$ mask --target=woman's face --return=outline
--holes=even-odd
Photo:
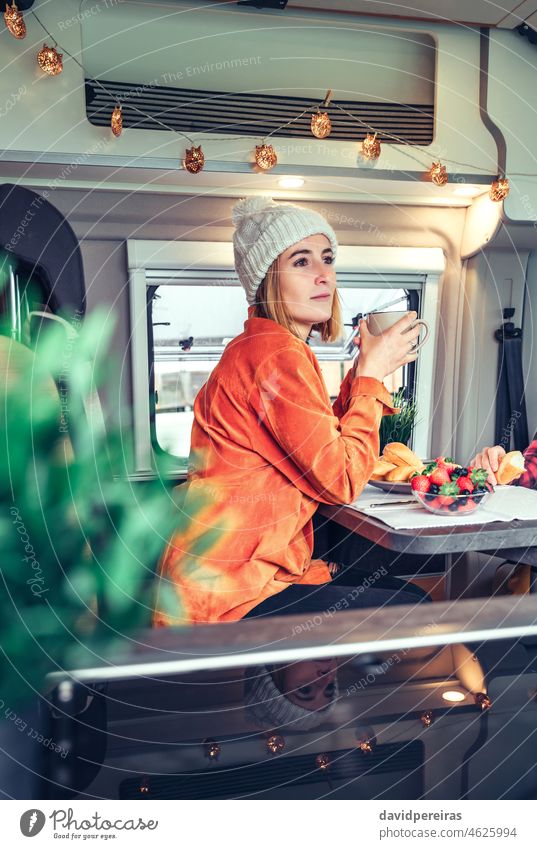
[[[301,240],[282,253],[279,258],[279,282],[282,299],[302,338],[306,340],[311,330],[312,325],[325,322],[331,318],[333,298],[336,287],[336,280],[333,251],[328,237],[322,234],[317,234]]]
[[[302,661],[275,668],[273,672],[273,679],[280,692],[290,701],[310,711],[322,709],[333,701],[335,693],[335,684],[337,668],[335,658],[318,660]]]

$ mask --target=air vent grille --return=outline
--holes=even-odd
[[[148,778],[137,778],[124,780],[120,786],[120,799],[195,799],[236,798],[278,788],[284,798],[288,787],[321,783],[326,787],[327,774],[317,768],[312,755],[295,756],[282,754],[273,760],[254,763],[235,765],[231,768],[208,766],[207,771],[164,775],[152,775]],[[352,781],[363,776],[366,781],[380,775],[412,774],[420,785],[422,781],[423,745],[419,740],[400,744],[388,744],[377,746],[372,754],[365,754],[356,749],[340,750],[327,753],[331,759],[330,778],[332,783]],[[148,788],[143,795],[139,791],[142,784]]]
[[[277,128],[282,126],[304,111],[317,108],[318,100],[305,98],[243,93],[218,92],[106,81],[106,92],[89,78],[86,82],[86,109],[88,120],[96,126],[108,126],[115,103],[121,102],[124,128],[149,129],[165,129],[159,121],[171,129],[190,134],[203,132],[263,138],[273,132],[275,136],[313,139],[310,129],[311,111],[276,133]],[[391,134],[412,145],[428,145],[433,141],[434,118],[434,105],[405,104],[401,103],[344,101],[338,100],[338,104],[358,119],[377,131],[381,140],[393,142]],[[356,141],[363,138],[367,130],[333,106],[329,111],[333,126],[330,140]]]

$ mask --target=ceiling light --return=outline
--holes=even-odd
[[[459,702],[464,700],[465,696],[462,692],[454,690],[449,690],[442,693],[442,698],[449,702]]]
[[[304,184],[304,178],[300,177],[288,176],[290,177],[283,177],[278,180],[278,184],[281,188],[286,189],[296,189],[301,188]]]
[[[453,189],[453,194],[456,195],[469,197],[473,197],[486,191],[486,188],[474,185],[467,184],[465,185],[460,185]]]

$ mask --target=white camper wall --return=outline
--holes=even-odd
[[[356,61],[347,60],[348,82],[344,97],[361,89],[360,45],[374,42],[376,29],[386,34],[393,45],[389,57],[394,60],[399,50],[404,73],[406,45],[430,35],[437,44],[435,79],[436,114],[435,141],[428,147],[419,147],[421,161],[446,156],[476,166],[462,169],[467,173],[490,173],[491,163],[496,163],[496,146],[479,113],[479,34],[478,30],[368,18],[364,19],[287,9],[285,15],[242,9],[225,4],[223,9],[195,3],[167,5],[131,2],[56,0],[52,3],[38,0],[33,7],[57,41],[84,64],[86,48],[92,71],[107,80],[125,76],[127,56],[116,62],[115,34],[119,52],[126,39],[132,46],[128,71],[142,85],[154,81],[157,57],[171,49],[178,56],[183,40],[180,14],[195,6],[200,28],[196,37],[198,57],[211,56],[219,36],[205,34],[204,20],[218,21],[222,33],[237,32],[236,43],[229,42],[229,53],[260,55],[266,66],[267,88],[270,92],[271,60],[278,55],[278,28],[295,30],[294,46],[301,44],[300,28],[316,33],[308,52],[292,71],[293,87],[312,97],[324,97],[326,86],[331,85],[330,74],[323,74],[322,91],[312,90],[311,80],[318,72],[320,55],[337,64],[339,50],[348,47],[351,32],[356,34]],[[9,103],[9,120],[0,122],[0,148],[30,160],[71,162],[74,157],[82,157],[85,164],[104,160],[119,167],[136,157],[136,168],[157,160],[172,168],[182,155],[185,145],[176,134],[147,130],[129,130],[116,140],[108,129],[92,126],[86,119],[83,71],[66,55],[61,76],[48,78],[38,69],[34,55],[48,38],[31,13],[26,13],[28,36],[23,42],[13,39],[5,29],[0,34],[4,72],[0,78],[0,105]],[[326,140],[318,144],[288,144],[283,136],[276,141],[283,147],[282,164],[344,169],[354,175],[358,161],[355,143]],[[252,145],[246,140],[239,141],[209,134],[195,134],[198,143],[202,140],[207,160],[230,164],[247,162]],[[399,146],[388,148],[379,167],[395,172],[416,171],[416,166]],[[413,69],[419,91],[420,66]],[[160,75],[178,70],[164,65]],[[121,173],[109,176],[119,182]],[[172,84],[184,85],[184,78]],[[188,41],[195,36],[189,29]]]
[[[495,402],[497,391],[498,351],[499,345],[493,335],[503,322],[502,312],[505,307],[515,307],[515,326],[521,326],[525,292],[528,251],[516,251],[513,247],[512,251],[489,249],[480,253],[468,261],[461,293],[461,310],[459,364],[456,370],[458,390],[456,395],[457,417],[455,451],[457,458],[466,462],[482,447],[494,444],[495,417]],[[525,351],[532,347],[531,335],[525,342]],[[529,427],[531,432],[532,420],[529,414]]]

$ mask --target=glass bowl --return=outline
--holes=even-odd
[[[439,515],[457,517],[471,514],[484,505],[491,495],[492,491],[469,495],[445,496],[428,493],[413,491],[413,494],[422,506],[432,513]]]

